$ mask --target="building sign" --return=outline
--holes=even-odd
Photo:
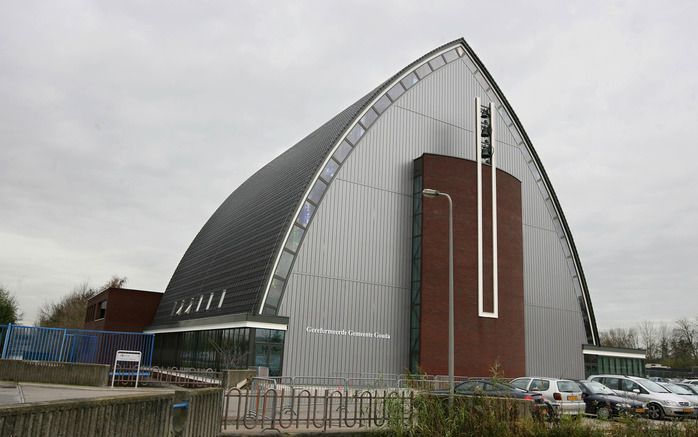
[[[305,330],[306,333],[324,335],[343,336],[369,338],[387,340],[391,339],[391,335],[387,333],[373,332],[362,332],[349,329],[336,330],[307,326]]]
[[[113,389],[116,376],[117,376],[117,367],[119,363],[136,363],[135,382],[135,386],[137,389],[139,379],[142,354],[140,351],[117,350],[115,358],[111,386]],[[123,367],[121,368],[121,372],[124,376],[128,376],[133,371],[133,364],[131,366]]]

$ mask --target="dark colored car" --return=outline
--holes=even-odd
[[[516,387],[506,382],[483,379],[474,379],[466,381],[455,386],[454,391],[456,395],[467,396],[482,396],[489,397],[519,399],[532,401],[534,406],[533,411],[537,414],[542,414],[546,415],[551,414],[550,407],[545,401],[543,397],[540,393],[530,392]],[[447,395],[448,391],[440,390],[434,393],[440,395]]]
[[[596,416],[601,419],[605,419],[622,414],[645,414],[647,410],[643,402],[618,396],[615,392],[606,386],[599,382],[589,381],[578,381],[582,391],[582,397],[586,405],[585,413]]]

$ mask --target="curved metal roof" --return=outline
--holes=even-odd
[[[194,239],[175,271],[156,314],[152,328],[180,321],[233,314],[261,312],[273,272],[296,216],[312,184],[316,181],[322,166],[339,145],[340,141],[358,121],[370,105],[407,74],[433,56],[447,48],[462,46],[492,86],[521,134],[541,174],[559,217],[573,253],[583,292],[587,332],[591,343],[598,344],[598,332],[585,278],[573,239],[556,195],[542,164],[518,118],[494,80],[464,39],[458,39],[435,49],[412,63],[343,111],[257,172],[232,193],[214,213]],[[173,319],[172,315],[175,305],[206,305],[210,292],[216,292],[215,299],[209,311],[186,311]],[[227,294],[222,306],[218,307],[218,300],[223,289]]]

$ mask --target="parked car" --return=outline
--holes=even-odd
[[[659,377],[653,376],[655,377],[648,377],[647,379],[651,380],[651,381],[659,383],[660,382],[670,382],[670,379],[665,377]]]
[[[676,383],[676,385],[677,385],[684,388],[689,390],[696,394],[698,394],[698,385],[683,383]]]
[[[692,389],[686,388],[674,383],[660,383],[660,385],[668,390],[673,393],[678,395],[686,400],[690,401],[692,406],[694,409],[694,416],[698,415],[698,395]],[[694,387],[698,388],[698,386]]]
[[[511,384],[521,389],[542,394],[546,402],[550,404],[557,414],[583,414],[585,410],[585,403],[582,398],[582,391],[579,385],[574,381],[562,379],[539,377],[523,377],[512,380]]]
[[[683,379],[685,380],[681,381],[682,383],[694,385],[698,385],[698,379]]]
[[[652,419],[659,420],[665,417],[689,417],[693,415],[694,411],[690,401],[684,399],[668,390],[657,383],[644,378],[620,375],[592,375],[587,380],[600,382],[610,388],[618,395],[627,399],[637,400],[647,404],[647,415]]]
[[[463,395],[480,395],[492,397],[511,398],[529,400],[539,404],[545,403],[543,397],[540,393],[529,392],[518,388],[506,382],[483,379],[474,379],[466,381],[455,386],[454,390],[456,394]],[[439,391],[441,394],[443,391]]]
[[[522,399],[533,402],[533,412],[536,414],[549,414],[549,407],[540,393],[530,392],[518,388],[508,383],[501,381],[496,381],[485,379],[473,379],[460,383],[453,388],[456,395],[467,396],[480,396],[500,398]],[[432,393],[440,396],[444,396],[448,394],[448,390],[437,390]]]
[[[585,414],[595,415],[601,419],[605,419],[623,414],[630,414],[634,415],[645,414],[647,410],[644,403],[638,400],[629,399],[619,396],[612,390],[599,382],[582,380],[578,382],[582,390],[582,397],[586,405]]]

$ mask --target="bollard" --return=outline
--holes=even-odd
[[[172,415],[172,428],[175,436],[180,437],[184,436],[184,431],[186,430],[189,420],[190,394],[186,391],[181,391],[175,391]]]

